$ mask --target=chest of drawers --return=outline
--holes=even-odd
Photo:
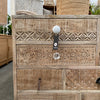
[[[14,94],[15,100],[90,100],[99,100],[100,96],[100,85],[96,84],[96,80],[100,77],[100,69],[99,65],[100,55],[100,20],[100,16],[13,16],[13,45],[14,55],[13,53],[14,59]],[[58,50],[54,50],[53,48],[54,34],[51,29],[56,25],[60,26],[61,30],[59,34]],[[54,59],[56,58],[55,54],[58,54],[58,59]]]

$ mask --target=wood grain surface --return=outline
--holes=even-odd
[[[18,90],[38,90],[39,87],[40,89],[41,90],[62,90],[62,71],[60,70],[43,69],[39,70],[25,69],[21,69],[23,70],[17,70],[17,84]],[[39,84],[40,81],[40,86]]]
[[[27,93],[29,94],[25,93],[18,93],[18,100],[80,100],[80,96],[79,93],[48,93],[44,92],[46,93]]]
[[[89,13],[89,0],[57,0],[57,15],[88,15]]]
[[[7,24],[7,0],[0,0],[0,25],[4,25]]]
[[[8,63],[10,61],[12,61],[12,37],[10,36],[4,35],[0,35],[0,66],[1,66]]]
[[[59,45],[59,49],[57,51],[53,50],[52,45],[18,45],[17,48],[17,65],[20,66],[26,65],[28,69],[30,67],[28,66],[33,66],[33,64],[35,68],[36,65],[61,65],[61,66],[65,65],[66,67],[69,66],[92,66],[94,65],[95,67],[95,54],[96,50],[95,45]],[[54,55],[55,53],[59,53],[60,54],[60,58],[57,60],[54,59]]]

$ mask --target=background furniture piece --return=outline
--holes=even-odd
[[[8,35],[0,35],[0,66],[1,66],[8,63],[8,62],[12,61],[12,36]]]
[[[57,15],[88,15],[89,13],[89,0],[57,0]]]
[[[44,0],[44,5],[47,6],[54,6],[55,4],[54,5],[54,0]]]
[[[34,13],[36,13],[38,15],[43,15],[43,0],[16,0],[15,4],[16,12],[21,11],[28,11]]]
[[[100,7],[100,0],[98,0],[98,4]]]
[[[7,0],[0,0],[0,25],[4,25],[7,24]]]
[[[54,2],[54,0],[44,0],[44,5],[43,6],[44,10],[43,8],[44,15],[52,15],[50,14],[55,15],[56,13],[56,6]]]

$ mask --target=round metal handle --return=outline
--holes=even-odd
[[[58,53],[54,53],[53,56],[54,60],[59,60],[60,58],[60,54]]]

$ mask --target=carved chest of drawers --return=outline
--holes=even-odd
[[[99,100],[100,98],[100,87],[99,83],[100,71],[99,63],[100,57],[100,23],[100,16],[13,16],[13,32],[14,64],[14,96],[15,100]],[[53,32],[52,29],[57,24],[60,28],[59,36],[55,41],[55,36],[57,38]],[[54,48],[54,44],[53,46],[54,41],[58,42],[58,47],[56,51]]]

